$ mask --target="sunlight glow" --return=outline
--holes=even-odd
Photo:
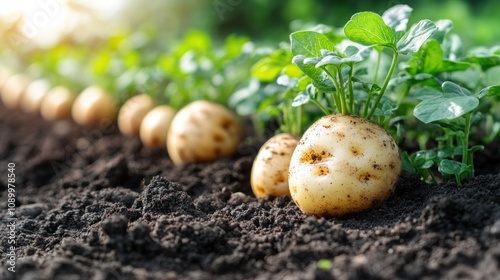
[[[0,40],[8,42],[10,46],[14,48],[21,47],[26,47],[26,45],[35,45],[41,47],[49,47],[61,41],[70,38],[75,41],[86,41],[93,37],[103,35],[104,32],[109,32],[109,28],[102,28],[102,24],[109,21],[122,7],[128,1],[68,0],[22,0],[12,1],[2,0],[0,3]]]

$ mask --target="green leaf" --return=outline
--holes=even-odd
[[[429,20],[422,20],[411,27],[405,34],[396,44],[396,48],[399,53],[406,54],[412,54],[417,52],[422,44],[428,39],[437,28],[435,24]]]
[[[390,27],[396,31],[404,31],[406,30],[409,17],[413,9],[407,5],[401,4],[392,7],[387,10],[383,13],[382,17],[385,23]]]
[[[345,50],[345,57],[340,56],[336,53],[330,52],[322,52],[324,55],[322,59],[314,65],[318,68],[327,65],[339,65],[345,63],[353,63],[362,61],[366,59],[370,56],[372,49],[371,47],[367,47],[360,49],[354,46],[348,46]],[[310,61],[313,62],[314,58]]]
[[[485,96],[500,96],[500,85],[496,85],[494,86],[490,86],[481,90],[476,94],[474,95],[478,98],[481,98]]]
[[[296,90],[301,91],[302,91],[306,90],[307,86],[312,82],[311,78],[307,76],[304,76],[300,78],[297,84],[297,86]]]
[[[469,90],[465,89],[467,88],[462,87],[455,83],[448,81],[447,81],[442,84],[442,88],[446,96],[447,93],[453,93],[462,96],[470,96],[472,95]]]
[[[408,151],[404,151],[401,153],[402,169],[402,170],[411,174],[418,174],[418,172],[417,168],[414,167],[412,160],[410,156],[407,152]]]
[[[443,174],[452,175],[460,175],[465,172],[469,172],[472,171],[472,166],[456,161],[452,160],[444,159],[443,160],[439,162],[438,169],[439,172]]]
[[[352,41],[363,45],[372,46],[380,45],[385,46],[394,46],[395,42],[395,31],[385,23],[381,16],[372,12],[361,12],[353,15],[344,28],[344,32],[348,39]]]
[[[284,67],[289,64],[292,58],[289,52],[282,50],[277,50],[270,55],[259,60],[252,68],[252,75],[262,81],[266,82],[270,82],[274,80],[281,72]]]
[[[453,29],[453,22],[450,20],[446,19],[442,19],[435,22],[437,29],[431,36],[430,39],[432,39],[436,40],[441,43],[444,39],[446,34]]]
[[[500,65],[500,55],[493,55],[489,56],[473,56],[462,59],[461,61],[466,62],[467,62],[479,65],[483,71],[486,71],[491,68]]]
[[[425,42],[421,47],[418,52],[414,54],[408,62],[405,70],[412,75],[416,75],[420,73],[436,74],[446,72],[463,71],[470,67],[469,63],[444,60],[444,54],[439,43],[433,39]]]
[[[463,96],[455,94],[446,93],[438,97],[426,99],[419,103],[414,109],[414,116],[423,122],[428,123],[439,120],[448,119],[454,119],[472,111],[479,105],[479,99],[474,96]]]
[[[246,37],[241,36],[237,36],[233,34],[234,35],[229,35],[224,42],[225,58],[233,58],[237,57],[242,53],[244,45],[250,40]]]
[[[307,103],[310,101],[311,97],[307,91],[301,91],[294,99],[292,103],[293,108],[294,107],[297,107]]]
[[[458,71],[463,71],[468,69],[471,65],[470,63],[462,62],[458,62],[446,60],[443,60],[435,73],[453,72]]]
[[[429,40],[422,45],[419,51],[415,53],[407,63],[406,71],[413,76],[419,73],[427,73],[432,74],[436,73],[443,59],[443,52],[439,43],[435,40]]]
[[[393,111],[397,109],[397,108],[392,106],[392,104],[391,100],[387,99],[386,98],[380,107],[376,108],[374,115],[377,116],[385,117],[389,117],[393,115]]]
[[[289,88],[295,88],[297,85],[298,80],[294,78],[290,78],[290,77],[286,75],[282,75],[277,78],[276,83],[281,86],[283,86]]]
[[[438,97],[442,95],[442,92],[433,88],[425,87],[423,88],[422,88],[416,92],[415,91],[414,97],[420,100],[424,100],[431,99]]]
[[[325,72],[321,68],[317,68],[313,65],[309,64],[304,64],[305,56],[301,55],[297,55],[292,59],[292,63],[296,64],[307,76],[309,76],[316,86],[321,90],[327,92],[331,92],[334,87],[333,82],[329,80]]]
[[[452,61],[456,61],[461,55],[462,57],[463,50],[463,46],[462,42],[460,38],[457,34],[451,34],[447,36],[446,36],[443,41],[441,45],[444,52],[444,58]]]
[[[321,50],[335,50],[334,44],[324,35],[316,32],[310,31],[299,31],[293,33],[290,35],[291,47],[292,54],[296,56],[302,55],[308,58],[321,57]]]

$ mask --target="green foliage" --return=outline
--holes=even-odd
[[[260,104],[272,104],[279,108],[280,118],[284,121],[281,130],[298,133],[320,115],[333,113],[356,114],[375,121],[393,133],[396,139],[404,138],[408,143],[418,141],[422,149],[412,154],[402,152],[403,168],[406,172],[419,175],[423,180],[439,181],[454,178],[460,185],[462,180],[474,176],[473,153],[482,149],[481,144],[469,148],[471,132],[478,128],[487,107],[481,100],[485,98],[492,99],[498,97],[499,86],[487,85],[485,72],[497,70],[499,53],[498,48],[485,49],[480,48],[466,54],[459,37],[452,33],[453,23],[449,20],[432,21],[423,19],[406,29],[412,9],[406,5],[397,5],[381,15],[371,12],[355,13],[343,28],[347,41],[336,40],[337,36],[331,36],[333,28],[318,27],[294,32],[290,35],[290,53],[283,48],[271,53],[254,65],[253,73],[260,83],[249,96],[260,95],[262,89],[274,85],[273,89],[282,91],[260,96]],[[500,126],[494,124],[494,118],[489,117],[489,139],[500,133]],[[287,74],[284,69],[291,66],[284,59],[289,59],[303,74]],[[437,143],[437,147],[430,149],[424,147],[430,143]],[[303,115],[314,116],[305,121]],[[318,108],[311,114],[311,106]],[[270,110],[276,115],[276,110]]]

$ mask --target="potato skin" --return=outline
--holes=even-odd
[[[31,81],[28,77],[23,74],[17,74],[7,78],[4,82],[0,90],[1,98],[5,107],[11,109],[15,109],[20,107],[20,103],[23,95],[26,89]]]
[[[286,133],[282,133],[274,136],[267,141],[260,149],[253,163],[251,174],[251,185],[254,195],[258,198],[266,198],[270,196],[278,197],[284,195],[291,197],[288,182],[288,171],[291,157],[300,138],[294,135]]]
[[[81,125],[88,126],[93,126],[97,125],[104,120],[115,120],[117,112],[116,103],[111,94],[96,86],[90,86],[80,93],[74,102],[73,105],[71,114],[75,122]]]
[[[173,119],[167,135],[167,149],[171,159],[177,165],[181,165],[190,162],[210,162],[225,157],[231,156],[236,150],[241,140],[241,127],[237,119],[233,113],[221,105],[207,101],[199,100],[191,103],[180,110]]]
[[[289,184],[292,198],[303,212],[318,216],[339,216],[356,213],[378,206],[390,196],[394,189],[401,170],[401,161],[398,147],[393,138],[385,129],[366,119],[355,116],[337,114],[323,117],[314,123],[304,134],[292,156],[289,171]]]
[[[160,105],[149,111],[142,120],[140,127],[140,136],[141,140],[144,145],[149,147],[156,148],[165,147],[166,143],[167,133],[169,128],[176,113],[174,109],[169,106],[165,105]]]
[[[119,112],[117,121],[119,129],[122,134],[133,136],[139,135],[140,127],[142,121],[145,115],[154,107],[154,103],[153,99],[149,96],[145,94],[141,94],[133,97],[126,101],[121,108]]]
[[[42,116],[45,120],[51,121],[71,118],[71,111],[73,103],[77,95],[75,94],[65,87],[58,86],[51,89],[46,93],[41,102],[40,107],[40,112]]]
[[[41,103],[44,97],[50,89],[50,83],[46,80],[42,79],[38,79],[30,83],[26,89],[24,93],[20,102],[21,108],[24,112],[31,113],[39,112],[40,110]]]

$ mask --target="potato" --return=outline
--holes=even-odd
[[[74,102],[73,105],[71,114],[75,122],[81,125],[88,126],[95,126],[104,120],[110,120],[115,121],[117,112],[116,106],[116,102],[111,94],[96,86],[90,86],[80,93]]]
[[[5,106],[10,109],[14,109],[19,108],[21,99],[26,89],[31,81],[28,77],[23,74],[16,74],[6,79],[2,86],[0,90],[1,96],[2,101]]]
[[[345,115],[328,115],[315,122],[304,134],[292,156],[289,171],[289,185],[292,198],[301,210],[306,213],[318,216],[340,216],[358,212],[378,206],[390,196],[394,189],[401,170],[401,161],[398,147],[393,138],[385,129],[366,119],[355,116]]]
[[[175,110],[167,105],[160,105],[149,111],[146,115],[142,120],[140,127],[140,137],[143,144],[150,147],[155,148],[165,147],[166,143],[167,135],[168,130],[173,119],[175,115]]]
[[[77,95],[65,87],[58,86],[49,90],[45,95],[41,101],[40,106],[40,112],[43,118],[50,121],[65,119],[71,118],[71,111],[73,103]]]
[[[252,190],[257,198],[272,196],[276,197],[284,195],[290,197],[290,192],[288,184],[288,171],[291,158],[300,138],[291,134],[285,133],[281,133],[270,138],[260,149],[253,163],[251,174],[251,184]]]
[[[178,165],[190,162],[208,162],[216,160],[220,158],[230,156],[236,151],[237,147],[241,140],[241,128],[239,123],[234,114],[226,108],[218,104],[206,101],[194,101],[181,109],[173,119],[167,135],[167,150],[173,162]]]
[[[43,97],[46,95],[50,88],[50,84],[47,80],[43,79],[39,79],[30,83],[26,89],[21,99],[20,104],[21,109],[27,113],[31,113],[40,112],[40,107]]]
[[[1,94],[1,89],[4,83],[12,74],[10,70],[6,68],[0,67],[0,96]]]
[[[118,116],[118,125],[119,129],[123,134],[133,136],[139,135],[140,126],[143,119],[146,114],[154,107],[154,103],[153,99],[149,96],[145,94],[141,94],[133,97],[126,101],[119,111]]]

